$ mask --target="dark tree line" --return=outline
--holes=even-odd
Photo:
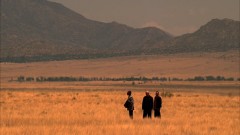
[[[119,78],[101,77],[81,77],[83,76],[77,77],[34,77],[29,77],[19,76],[17,79],[18,82],[30,82],[34,81],[39,82],[68,82],[79,81],[83,82],[90,81],[141,81],[145,82],[150,81],[163,81],[161,82],[168,81],[236,81],[240,81],[240,78],[235,79],[232,77],[226,78],[222,76],[215,76],[217,77],[211,76],[204,76],[206,77],[200,76],[196,76],[193,78],[184,79],[180,78],[160,77],[154,77],[150,78],[142,76],[138,77],[123,77]]]
[[[212,76],[208,76],[204,77],[200,76],[197,76],[193,78],[188,78],[187,81],[232,81],[236,80],[232,77],[226,78],[222,76],[215,76],[217,77]]]

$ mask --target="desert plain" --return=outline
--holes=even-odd
[[[118,81],[114,82],[110,81],[72,82],[20,82],[14,81],[19,75],[36,77],[39,76],[64,76],[109,77],[144,76],[150,77],[157,76],[185,78],[197,76],[218,75],[237,78],[239,77],[239,53],[235,52],[227,52],[229,53],[191,54],[165,55],[155,56],[139,56],[83,60],[57,61],[25,63],[1,63],[1,80],[0,103],[0,133],[6,135],[18,134],[27,135],[37,134],[41,135],[50,134],[48,135],[57,134],[64,135],[68,134],[75,135],[107,135],[179,135],[240,135],[240,96],[239,81],[172,81],[160,82],[162,81],[136,82],[133,86],[132,82],[124,81]],[[150,91],[150,95],[154,97],[156,89],[162,94],[163,106],[161,110],[162,118],[143,119],[141,106],[142,100],[146,90]],[[127,110],[122,106],[127,98],[126,91],[132,90],[135,103],[134,120],[129,119]],[[171,93],[171,96],[164,96],[164,93]]]

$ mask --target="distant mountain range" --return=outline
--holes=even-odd
[[[164,46],[166,51],[167,50],[168,50],[175,53],[178,52],[197,52],[201,51],[205,52],[207,51],[216,52],[221,51],[226,51],[240,48],[240,22],[228,19],[218,20],[220,19],[213,19],[205,25],[203,25],[200,29],[193,33],[180,36],[168,41],[163,43],[159,43],[156,47],[158,48],[159,46],[163,48],[162,46]]]
[[[60,60],[73,59],[90,58],[107,57],[129,55],[148,54],[177,53],[199,51],[225,51],[233,49],[239,49],[239,26],[240,22],[228,19],[219,20],[215,19],[203,26],[197,31],[195,33],[183,35],[184,36],[174,37],[166,32],[157,28],[152,27],[140,28],[133,28],[116,22],[106,23],[90,20],[79,14],[74,12],[60,4],[44,0],[1,0],[1,61],[20,62],[51,60]]]

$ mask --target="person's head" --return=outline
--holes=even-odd
[[[159,92],[157,90],[156,92],[156,96],[159,96]]]
[[[128,96],[131,96],[131,93],[133,92],[129,91],[127,93]]]
[[[146,96],[149,96],[150,95],[148,90],[147,92],[146,90]]]

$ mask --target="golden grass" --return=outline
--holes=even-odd
[[[141,104],[144,93],[143,89],[137,88],[133,89],[133,95],[135,102],[134,120],[129,119],[127,110],[122,106],[127,97],[125,87],[113,89],[117,86],[113,85],[111,89],[101,90],[96,90],[95,85],[91,84],[88,90],[84,91],[85,87],[80,83],[79,85],[75,84],[76,90],[69,90],[65,86],[61,90],[55,89],[54,91],[41,89],[37,90],[18,90],[12,91],[10,87],[0,91],[1,96],[0,99],[1,110],[0,133],[5,135],[20,134],[30,135],[35,134],[40,134],[80,135],[78,134],[87,135],[160,135],[158,134],[167,135],[240,135],[240,98],[239,94],[233,95],[222,95],[200,92],[201,88],[194,92],[184,92],[175,88],[171,89],[175,96],[171,98],[163,97],[162,119],[142,119],[142,115]],[[33,88],[44,84],[31,84],[27,83],[24,87]],[[57,88],[59,84],[53,83],[45,83],[44,89],[48,85],[53,90],[53,84]],[[153,95],[154,90],[150,89],[151,95]],[[64,82],[63,86],[70,85]],[[220,89],[220,91],[226,89]]]
[[[21,75],[28,76],[76,76],[113,77],[136,76],[160,76],[184,78],[185,77],[193,77],[196,75],[221,75],[227,77],[239,77],[239,56],[239,52],[230,53],[192,54],[184,54],[161,56],[147,56],[125,57],[103,59],[91,60],[78,60],[54,62],[47,62],[25,63],[20,64],[12,63],[0,63],[0,89],[0,134],[3,135],[56,135],[147,135],[240,135],[240,99],[239,82],[163,82],[149,82],[145,84],[141,84],[131,85],[131,82],[60,82],[50,83],[46,82],[42,83],[30,82],[19,83],[15,82],[8,82],[11,78],[15,78]],[[149,90],[152,95],[155,90],[174,92],[173,98],[163,97],[162,119],[142,119],[141,103],[145,90]],[[132,89],[135,102],[134,120],[129,119],[127,110],[122,106],[127,97],[126,91]]]

